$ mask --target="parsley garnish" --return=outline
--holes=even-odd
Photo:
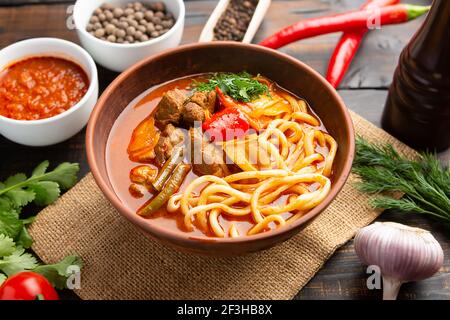
[[[357,186],[361,191],[374,194],[385,193],[385,195],[374,199],[371,204],[376,208],[389,209],[394,209],[404,212],[413,212],[430,216],[450,224],[450,169],[443,167],[436,155],[425,153],[416,161],[412,161],[400,156],[396,150],[390,145],[380,145],[372,144],[361,138],[357,138],[357,149],[353,171],[363,179]],[[404,197],[399,199],[388,196],[395,192],[404,193]]]
[[[258,98],[263,94],[269,94],[269,89],[267,85],[261,83],[246,72],[242,72],[238,74],[230,73],[216,73],[206,82],[194,82],[194,90],[199,91],[213,91],[217,87],[219,87],[223,93],[231,97],[235,100],[243,102],[249,102]]]

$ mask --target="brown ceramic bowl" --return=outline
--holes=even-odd
[[[287,55],[261,46],[227,42],[213,42],[187,45],[179,47],[149,58],[138,63],[118,76],[104,92],[93,111],[88,125],[86,142],[88,159],[94,178],[106,197],[121,214],[149,236],[161,242],[185,251],[215,255],[231,255],[252,252],[267,248],[288,239],[300,231],[329,205],[344,185],[350,172],[354,154],[354,132],[351,119],[343,102],[337,93],[322,76],[305,64]],[[135,98],[150,87],[170,80],[189,75],[210,72],[239,72],[243,70],[256,74],[261,74],[275,81],[283,87],[305,98],[324,123],[331,134],[337,141],[339,146],[335,162],[334,175],[331,191],[323,202],[293,224],[270,232],[238,238],[194,238],[178,230],[166,229],[156,224],[150,219],[144,219],[128,208],[116,195],[109,180],[105,159],[105,150],[110,130],[123,109]]]

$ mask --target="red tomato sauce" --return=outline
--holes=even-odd
[[[79,102],[86,93],[89,86],[89,80],[87,75],[83,69],[75,63],[61,58],[51,57],[33,57],[16,62],[0,72],[0,115],[13,119],[20,120],[35,120],[48,118],[59,114],[69,109]]]

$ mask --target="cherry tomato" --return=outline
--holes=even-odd
[[[245,135],[249,129],[249,124],[245,116],[239,109],[235,108],[227,108],[215,114],[212,117],[204,122],[202,128],[205,133],[209,136],[211,141],[225,141],[241,137]]]
[[[0,288],[0,300],[58,300],[59,298],[57,292],[46,278],[39,274],[32,272],[21,272],[10,277],[4,282]]]

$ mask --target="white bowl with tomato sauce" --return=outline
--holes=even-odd
[[[97,101],[99,88],[97,70],[95,63],[90,55],[81,47],[71,42],[55,38],[36,38],[18,42],[0,50],[0,134],[14,142],[29,146],[45,146],[54,144],[64,141],[78,133],[86,124],[93,108]]]

